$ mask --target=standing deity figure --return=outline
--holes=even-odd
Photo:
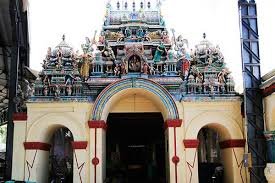
[[[221,84],[225,84],[226,80],[226,78],[225,78],[228,73],[229,75],[229,73],[226,69],[222,69],[222,71],[218,73],[218,77],[217,75],[218,79],[218,82]]]
[[[49,60],[51,58],[52,54],[51,47],[48,47],[47,53],[46,56],[46,60]]]
[[[82,57],[83,61],[80,69],[80,74],[83,78],[87,79],[89,77],[90,63],[90,59],[91,55],[87,54],[84,54]]]
[[[70,96],[72,95],[72,87],[73,86],[69,85],[66,87],[67,95]]]
[[[102,44],[104,44],[105,40],[105,32],[103,31],[102,30],[99,37],[99,41],[98,42]]]
[[[125,75],[127,71],[126,68],[124,61],[122,61],[120,68],[121,66],[120,70],[120,73],[123,75]]]
[[[60,96],[60,86],[59,85],[55,85],[55,91],[54,95],[57,100]]]
[[[182,73],[185,81],[187,79],[189,72],[191,63],[189,62],[191,61],[185,58],[181,61],[183,62],[182,65]]]
[[[137,34],[136,34],[138,38],[143,38],[144,37],[144,33],[142,28],[140,26],[138,30],[137,29]]]
[[[153,59],[155,63],[158,62],[162,61],[161,60],[161,56],[165,54],[163,53],[167,53],[167,51],[164,45],[163,46],[163,42],[161,42],[159,46],[157,48]]]
[[[143,74],[148,74],[149,70],[149,66],[147,62],[144,62],[143,65],[143,69],[142,67]]]
[[[132,34],[131,30],[130,30],[128,26],[125,30],[125,34],[126,38],[131,38]]]
[[[57,51],[57,59],[58,61],[56,67],[57,68],[59,69],[61,67],[62,63],[62,59],[63,55],[62,50],[60,47]]]
[[[46,85],[43,90],[44,97],[45,96],[49,95],[48,94],[48,87]]]
[[[163,31],[162,34],[162,40],[164,43],[165,44],[170,44],[171,42],[167,31]]]

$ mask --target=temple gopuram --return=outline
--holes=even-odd
[[[119,1],[114,3],[110,2],[106,4],[106,14],[101,31],[95,33],[92,38],[86,37],[81,45],[82,51],[75,51],[67,42],[67,37],[63,36],[61,42],[54,48],[49,47],[42,64],[43,68],[33,86],[28,89],[27,114],[21,113],[14,116],[14,142],[12,179],[17,180],[41,183],[53,182],[106,183],[120,182],[139,183],[186,183],[211,182],[240,183],[249,182],[249,162],[244,162],[246,139],[246,129],[242,107],[242,96],[235,92],[233,79],[229,70],[226,66],[226,61],[219,46],[211,43],[203,32],[201,40],[194,48],[189,47],[188,40],[174,30],[166,27],[164,18],[161,14],[161,6],[158,1]]]

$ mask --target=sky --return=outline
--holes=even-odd
[[[162,4],[162,13],[166,22],[167,29],[175,28],[176,35],[181,35],[188,40],[191,48],[198,44],[202,39],[202,35],[205,31],[208,40],[215,45],[219,45],[224,56],[227,64],[234,78],[236,85],[236,90],[242,93],[242,72],[239,24],[238,5],[237,0],[164,0]],[[76,50],[81,50],[81,46],[85,41],[85,37],[92,37],[95,30],[100,31],[104,19],[106,0],[29,0],[29,16],[30,38],[30,67],[38,71],[42,69],[41,64],[45,56],[48,47],[55,47],[61,40],[62,35],[66,34],[66,41]],[[258,20],[260,40],[261,74],[263,75],[275,68],[275,54],[273,54],[275,39],[275,22],[274,24],[275,13],[274,9],[275,5],[275,0],[257,0],[258,12]],[[139,4],[140,0],[134,0]]]

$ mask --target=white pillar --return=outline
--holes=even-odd
[[[106,177],[106,128],[107,126],[105,121],[101,120],[92,120],[88,122],[90,129],[90,157],[90,183],[103,183]]]
[[[49,151],[51,146],[49,144],[41,142],[26,142],[25,141],[24,146],[26,150],[25,165],[25,181],[37,182],[42,183],[46,183],[48,182],[49,158]]]
[[[89,165],[88,155],[88,151],[86,150],[88,142],[86,141],[74,141],[73,143],[72,141],[73,155],[73,182],[78,183],[84,183],[89,182],[89,176],[88,171],[90,164]]]
[[[175,119],[171,120],[167,120],[165,123],[166,132],[165,130],[166,150],[166,159],[167,157],[166,164],[166,174],[167,182],[172,183],[179,183],[180,171],[179,173],[178,163],[180,162],[179,151],[178,153],[179,143],[179,138],[177,138],[179,134],[177,129],[179,128],[177,127],[181,127],[182,121],[181,119]],[[168,148],[168,152],[167,151]]]
[[[198,169],[198,153],[197,149],[199,145],[199,140],[195,139],[186,139],[183,141],[185,148],[185,155],[186,167],[185,165],[186,173],[186,177],[185,182],[195,183],[199,182]]]
[[[26,136],[27,115],[26,113],[17,113],[13,115],[14,129],[13,147],[12,170],[12,179],[14,180],[23,181],[24,179],[24,167],[23,169],[25,162],[25,151],[23,143],[25,142]],[[22,167],[23,168],[18,168],[18,167]]]
[[[237,182],[244,183],[248,182],[248,170],[246,173],[246,170],[243,164],[243,157],[244,153],[245,141],[244,139],[229,139],[231,140],[227,140],[220,142],[221,154],[221,159],[224,169],[224,182],[226,183]]]

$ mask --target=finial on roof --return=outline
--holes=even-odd
[[[147,8],[150,9],[151,5],[151,4],[150,0],[147,4]]]
[[[63,34],[62,39],[64,42],[65,40],[65,34]]]
[[[206,39],[206,33],[203,33],[203,38]]]
[[[120,8],[120,3],[121,2],[117,1],[117,10],[121,9]]]

